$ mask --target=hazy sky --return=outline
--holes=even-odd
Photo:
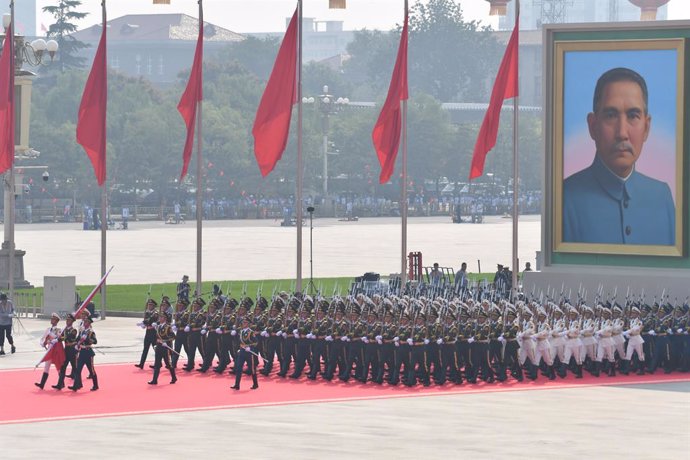
[[[253,32],[272,32],[285,30],[285,18],[291,16],[296,6],[296,0],[204,0],[204,12],[206,21],[240,33]],[[364,28],[389,30],[402,21],[403,13],[403,0],[347,0],[347,10],[328,10],[328,0],[304,0],[304,17],[314,17],[318,20],[343,20],[345,30],[356,30]],[[108,15],[110,19],[129,14],[182,13],[197,16],[198,5],[196,0],[171,0],[171,5],[153,5],[151,0],[108,0]],[[466,18],[480,20],[497,28],[497,19],[488,17],[489,3],[485,0],[460,0]],[[81,10],[91,14],[79,24],[80,28],[91,26],[100,21],[100,0],[82,0]],[[690,19],[690,0],[670,0],[668,12],[669,19]],[[41,23],[48,25],[53,22],[50,16],[41,15],[38,25],[39,31]],[[55,4],[50,0],[38,0],[39,9],[48,4]],[[409,0],[411,5],[417,0]]]

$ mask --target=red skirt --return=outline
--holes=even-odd
[[[65,360],[65,353],[64,348],[62,342],[58,341],[58,342],[51,346],[51,347],[44,357],[43,362],[46,362],[50,361],[55,366],[57,370],[60,370]]]

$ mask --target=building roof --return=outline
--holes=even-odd
[[[108,21],[108,38],[109,42],[118,41],[166,41],[170,40],[193,41],[198,38],[198,19],[185,14],[141,14],[137,15],[127,15]],[[206,41],[225,42],[235,42],[244,40],[245,36],[204,21],[204,32]],[[85,42],[93,42],[99,39],[102,25],[98,24],[77,32],[72,36],[78,40]]]

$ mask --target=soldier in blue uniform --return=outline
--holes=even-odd
[[[143,321],[139,323],[139,326],[145,329],[144,346],[139,364],[135,364],[136,367],[143,369],[148,354],[149,348],[154,348],[156,341],[156,331],[155,329],[159,313],[156,311],[157,303],[154,299],[149,298],[147,301]]]
[[[184,349],[185,355],[189,355],[188,342],[188,338],[189,332],[186,330],[189,324],[190,313],[188,309],[189,305],[189,302],[183,299],[179,299],[176,304],[176,310],[174,314],[174,322],[172,329],[175,334],[174,353],[172,357],[171,364],[172,367],[176,368],[179,357],[179,353]]]
[[[91,391],[99,390],[98,377],[95,371],[93,358],[95,354],[92,348],[97,342],[96,335],[92,328],[92,318],[86,314],[83,318],[84,328],[80,335],[76,348],[78,351],[77,368],[74,374],[74,380],[73,385],[68,387],[70,390],[77,391],[83,387],[81,374],[84,367],[86,366],[92,378],[92,386]]]
[[[74,315],[70,313],[66,318],[66,326],[62,331],[58,339],[64,343],[65,359],[59,371],[59,376],[57,384],[52,386],[54,389],[60,390],[65,387],[64,382],[66,375],[66,370],[68,365],[71,365],[71,371],[74,375],[77,365],[77,354],[76,345],[78,341],[79,331],[75,328],[73,326],[75,319]]]
[[[203,306],[207,303],[200,297],[195,299],[192,305],[193,310],[189,319],[189,328],[187,364],[183,369],[188,372],[194,370],[195,362],[195,356],[198,348],[203,359],[204,353],[204,344],[201,338],[201,331],[206,319],[205,313],[203,311]]]

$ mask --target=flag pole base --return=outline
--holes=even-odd
[[[28,289],[33,287],[28,281],[24,279],[24,269],[23,258],[27,251],[16,249],[14,251],[14,270],[15,274],[14,279],[14,289]],[[9,242],[6,241],[2,243],[2,247],[0,250],[0,288],[5,289],[9,289],[8,263],[9,253]]]

